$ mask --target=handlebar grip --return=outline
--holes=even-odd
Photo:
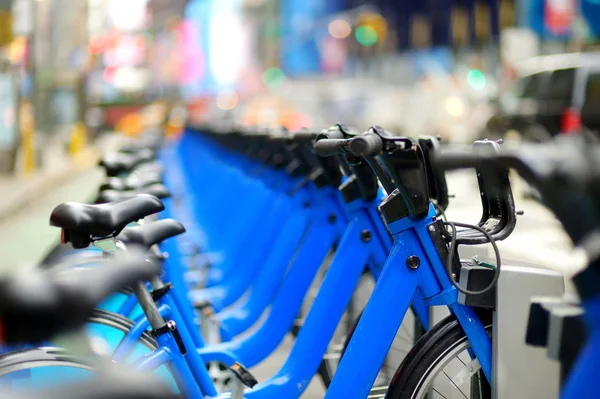
[[[317,141],[314,146],[316,154],[323,157],[335,155],[343,153],[343,146],[346,140],[336,139],[323,139]]]
[[[319,140],[330,139],[344,139],[344,136],[342,132],[338,129],[329,129],[327,130],[322,132],[317,135],[316,138],[319,142]]]
[[[299,131],[294,133],[293,136],[292,140],[295,142],[300,143],[309,143],[313,141],[317,136],[316,132],[312,132],[304,130],[305,131]]]
[[[474,168],[482,165],[482,163],[485,157],[471,153],[465,152],[463,153],[448,153],[434,154],[433,161],[436,167],[445,170],[461,169],[470,168]]]
[[[383,147],[383,143],[381,139],[378,135],[374,134],[367,134],[355,137],[350,140],[349,146],[349,150],[353,155],[362,157],[363,156],[373,156],[377,155],[382,151]]]

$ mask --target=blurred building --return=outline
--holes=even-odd
[[[495,80],[515,61],[532,55],[578,49],[594,42],[600,31],[600,2],[596,0],[437,0],[420,1],[376,0],[331,0],[325,1],[267,0],[0,0],[0,22],[7,18],[6,7],[23,9],[11,22],[18,33],[12,42],[25,72],[21,89],[26,97],[35,91],[40,129],[48,132],[82,118],[82,91],[94,107],[102,107],[102,121],[118,119],[123,113],[157,98],[177,99],[180,95],[195,108],[225,117],[257,122],[284,123],[292,127],[322,119],[349,118],[374,112],[371,104],[397,95],[388,86],[419,86],[422,92],[467,92],[475,103],[493,93]],[[459,115],[460,104],[451,94],[450,109]],[[4,23],[0,23],[0,38],[10,36]],[[371,83],[360,86],[361,79]]]

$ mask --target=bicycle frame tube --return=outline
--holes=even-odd
[[[391,344],[416,291],[418,283],[418,272],[407,268],[399,259],[406,260],[405,249],[401,244],[395,244],[360,319],[359,323],[341,360],[325,398],[367,397]],[[389,307],[393,303],[393,312]],[[405,242],[409,247],[411,242]]]
[[[600,381],[598,377],[598,359],[600,359],[600,296],[583,301],[584,314],[587,330],[587,340],[570,372],[562,390],[561,399],[571,399],[596,398],[600,389]]]
[[[180,352],[174,338],[170,332],[156,337],[160,348],[139,360],[134,363],[137,370],[148,372],[166,364],[170,364],[173,375],[179,388],[186,398],[203,398],[203,392],[209,395],[216,395],[216,391],[207,372],[205,379],[197,380],[191,370],[185,358]]]
[[[477,357],[487,379],[492,385],[492,346],[491,339],[486,332],[485,328],[472,308],[457,303],[458,290],[452,284],[445,267],[437,251],[429,233],[430,222],[426,220],[417,225],[414,229],[426,254],[438,281],[441,285],[442,290],[440,294],[433,297],[424,297],[424,303],[428,306],[432,306],[437,304],[449,306],[450,310],[456,317],[470,342],[473,351]],[[431,205],[429,216],[431,218],[436,214],[435,209]]]
[[[136,365],[139,370],[148,371],[154,370],[163,365],[170,363],[172,359],[170,350],[165,348],[159,348],[150,354],[141,359]]]
[[[285,198],[281,198],[275,200],[269,213],[265,220],[261,234],[254,234],[254,246],[251,251],[237,250],[235,252],[236,256],[230,257],[228,261],[236,267],[236,273],[229,273],[225,275],[226,270],[233,270],[233,267],[229,266],[214,265],[213,269],[219,268],[220,279],[220,283],[202,291],[196,301],[210,300],[216,308],[220,308],[232,303],[240,297],[248,288],[250,284],[261,265],[262,259],[267,256],[269,250],[271,245],[271,234],[281,222],[283,216],[289,212],[290,206],[289,199]],[[189,295],[193,298],[195,294],[193,290]],[[240,263],[243,263],[244,267],[240,267]],[[184,285],[179,289],[185,289]]]
[[[118,345],[112,356],[112,359],[117,362],[123,361],[131,352],[138,342],[143,333],[147,330],[150,325],[148,320],[145,315],[142,314],[135,319],[133,327],[130,329]],[[159,312],[163,317],[167,315],[167,310],[163,308],[159,308]]]
[[[381,268],[391,250],[393,243],[392,238],[376,207],[378,206],[372,206],[368,208],[369,216],[381,242],[385,244],[386,251],[383,256],[383,260],[372,263],[369,264],[369,268],[376,282],[377,281],[382,272]],[[429,330],[430,326],[430,316],[428,307],[427,307],[420,296],[418,295],[413,297],[411,305],[415,314],[419,319],[425,331]],[[380,197],[384,196],[380,193]]]
[[[260,251],[265,245],[265,238],[272,232],[265,227],[273,225],[273,221],[280,221],[280,214],[281,201],[278,201],[277,194],[263,189],[260,196],[254,195],[253,201],[246,203],[242,206],[238,205],[233,205],[236,214],[240,212],[233,221],[234,226],[231,229],[231,234],[228,234],[229,239],[228,245],[223,247],[221,252],[225,254],[225,258],[215,266],[219,268],[221,275],[226,276],[231,276],[238,266],[241,260],[240,253],[246,253],[239,248],[247,247],[251,249]],[[219,282],[211,281],[209,285],[214,285]]]
[[[261,215],[263,219],[260,228],[256,226],[247,226],[246,231],[253,237],[232,253],[236,255],[229,258],[229,266],[219,268],[222,275],[221,283],[208,289],[215,290],[215,295],[224,298],[220,301],[223,305],[214,304],[220,307],[230,305],[242,296],[249,287],[264,263],[264,259],[268,257],[273,245],[273,232],[281,229],[281,221],[294,209],[291,200],[286,197],[274,197],[270,204],[271,208]]]
[[[374,240],[369,241],[361,239],[361,232],[371,227],[369,219],[364,212],[355,212],[341,240],[335,255],[302,327],[296,339],[289,357],[278,373],[267,381],[246,392],[246,398],[296,398],[300,396],[316,372],[321,362],[330,340],[350,300],[375,246],[381,244]]]
[[[252,285],[250,293],[242,303],[222,312],[218,313],[217,317],[221,322],[222,327],[230,337],[240,334],[252,326],[258,319],[271,302],[287,270],[294,265],[293,260],[299,249],[306,245],[304,241],[311,222],[308,216],[309,209],[297,209],[295,214],[290,216],[289,221],[281,232],[281,235],[272,249],[270,255]]]
[[[177,311],[164,304],[159,307],[160,314],[166,319],[170,318],[174,320],[177,326],[184,326],[178,328],[181,339],[188,352],[184,358],[192,374],[196,381],[202,381],[202,386],[210,386],[210,379],[206,367],[206,363],[197,352],[192,336],[192,332],[187,330],[183,324],[178,324],[179,317]],[[140,317],[140,319],[121,342],[113,355],[113,360],[118,362],[124,360],[133,349],[142,333],[148,328],[149,324],[145,317]],[[168,347],[169,351],[179,351],[178,346],[173,347]],[[144,363],[143,367],[151,367]],[[153,362],[158,362],[158,360],[153,360]]]
[[[134,294],[130,294],[126,301],[123,304],[118,310],[117,313],[126,317],[128,317],[131,313],[137,304],[137,299],[135,295]]]
[[[178,310],[182,317],[186,327],[192,334],[199,331],[198,329],[199,321],[190,302],[187,297],[187,293],[185,289],[185,282],[180,274],[175,271],[165,273],[169,275],[165,277],[164,281],[168,281],[173,284],[173,288],[168,294],[174,303],[174,307]],[[181,259],[178,255],[177,249],[174,249],[175,240],[168,240],[160,244],[162,249],[171,255],[165,260],[164,265],[166,271],[173,269],[180,264]]]
[[[218,360],[219,352],[231,352],[235,358],[247,367],[252,367],[263,360],[276,349],[292,326],[302,304],[303,299],[328,252],[334,245],[339,227],[334,225],[325,212],[317,221],[310,226],[306,237],[290,268],[278,290],[271,305],[267,318],[256,331],[246,337],[218,345],[211,345],[199,351],[205,361]]]
[[[186,343],[186,347],[190,348],[201,348],[205,346],[205,342],[198,327],[192,328],[190,329],[181,314],[176,304],[168,294],[158,300],[159,309],[164,308],[168,313],[167,317],[175,321],[181,332],[182,338],[185,334],[187,342]]]
[[[279,276],[281,276],[281,272],[285,270],[302,236],[306,230],[307,222],[305,211],[299,210],[294,212],[294,208],[291,208],[292,215],[285,221],[271,250],[268,257],[253,280],[250,285],[253,286],[256,282],[258,275],[267,280],[270,280],[276,277],[268,273],[276,273],[280,270]],[[244,292],[234,292],[233,290],[214,287],[216,290],[205,290],[193,292],[189,295],[193,302],[204,301],[209,301],[217,311],[234,303]],[[238,273],[237,279],[242,287],[248,289],[248,280],[242,281],[240,277],[243,273]],[[250,295],[263,295],[268,294],[265,292],[254,292]]]
[[[458,310],[457,317],[472,345],[473,350],[478,358],[487,377],[491,382],[491,341],[473,310],[456,304],[456,289],[451,285],[437,252],[427,232],[427,227],[432,223],[435,212],[432,206],[429,216],[423,220],[413,221],[406,218],[389,225],[394,238],[394,245],[378,281],[338,368],[325,398],[367,397],[407,310],[415,294],[426,297],[425,303],[434,304],[434,298],[440,299],[438,304],[446,304],[454,311]],[[410,256],[417,256],[421,263],[415,268],[408,267],[407,260]],[[394,311],[390,313],[389,308],[390,303],[394,303]],[[446,279],[438,280],[443,272]]]

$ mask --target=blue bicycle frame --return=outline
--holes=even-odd
[[[579,399],[596,398],[600,389],[600,384],[597,373],[600,356],[600,296],[596,296],[583,301],[584,315],[587,330],[587,337],[586,342],[569,374],[562,391],[561,396],[562,399]]]
[[[427,229],[432,226],[435,209],[431,205],[428,217],[416,221],[405,218],[390,224],[389,228],[394,238],[394,246],[351,340],[325,398],[367,397],[371,388],[405,314],[415,294],[421,295],[428,306],[446,305],[455,316],[464,330],[487,378],[491,382],[492,354],[491,340],[473,309],[457,303],[457,290],[451,283]],[[421,262],[415,270],[407,266],[407,258],[415,255]],[[388,311],[390,302],[394,304],[393,312]]]

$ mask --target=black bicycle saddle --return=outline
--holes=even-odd
[[[52,211],[50,218],[50,225],[64,229],[63,242],[72,242],[75,248],[83,248],[90,244],[92,238],[110,237],[118,234],[126,225],[163,210],[164,206],[158,198],[147,194],[140,194],[133,197],[106,204],[90,205],[81,203],[69,202],[61,204]]]
[[[118,190],[122,191],[136,189],[149,186],[158,183],[162,183],[162,178],[160,173],[153,173],[149,172],[147,173],[140,173],[139,176],[135,175],[131,175],[126,177],[112,177],[107,179],[105,183],[100,185],[99,192],[106,190]]]
[[[24,343],[36,343],[50,339],[56,335],[81,328],[87,321],[95,307],[109,295],[138,281],[145,281],[158,274],[160,270],[158,266],[141,257],[129,257],[120,259],[94,260],[92,267],[80,268],[72,268],[60,273],[53,274],[42,270],[35,269],[0,280],[0,318],[3,324],[3,339],[7,344]]]
[[[163,184],[157,183],[151,185],[131,190],[126,190],[122,191],[116,190],[105,190],[100,192],[96,202],[97,204],[110,203],[129,198],[142,194],[147,194],[162,199],[170,197],[170,192]]]
[[[120,149],[119,147],[119,152],[133,154],[137,153],[144,150],[149,150],[156,153],[163,143],[163,135],[159,133],[160,134],[147,134],[139,138],[133,139],[124,144]]]
[[[115,153],[110,153],[106,155],[100,160],[99,165],[104,167],[108,176],[114,176],[131,171],[137,166],[143,163],[153,161],[155,158],[155,153],[150,150],[141,150],[131,154],[117,152]]]
[[[138,226],[125,228],[116,238],[126,244],[136,244],[148,249],[154,245],[158,244],[167,239],[183,233],[186,231],[183,225],[177,221],[172,219],[165,219]]]

